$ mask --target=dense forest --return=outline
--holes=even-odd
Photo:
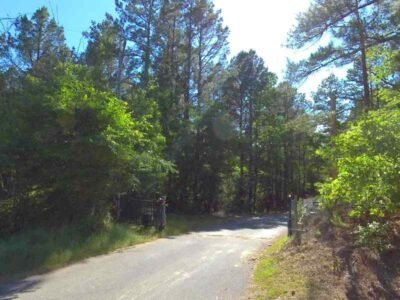
[[[211,0],[116,0],[114,12],[106,15],[102,22],[93,22],[84,34],[88,46],[81,53],[68,47],[62,28],[43,6],[32,15],[2,20],[0,39],[0,234],[5,235],[34,226],[57,226],[85,221],[98,225],[107,219],[119,220],[124,214],[124,208],[136,201],[166,195],[170,211],[190,213],[209,213],[222,209],[235,212],[263,211],[268,200],[273,209],[288,209],[290,196],[301,197],[316,192],[321,193],[321,205],[339,217],[349,213],[362,239],[387,234],[392,220],[400,210],[400,155],[399,31],[400,6],[397,0],[313,0],[308,10],[298,16],[297,24],[289,34],[287,46],[294,49],[305,48],[328,36],[331,42],[322,45],[305,60],[288,63],[284,80],[278,81],[278,76],[268,70],[267,64],[253,49],[230,56],[228,41],[229,30],[223,23],[221,11],[217,10]],[[310,99],[298,91],[299,83],[324,67],[349,67],[347,77],[340,79],[332,74],[321,83]]]

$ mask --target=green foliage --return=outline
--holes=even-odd
[[[364,226],[358,225],[355,231],[357,244],[363,246],[368,247],[378,252],[381,252],[389,248],[388,237],[390,234],[390,229],[387,223],[382,224],[374,221]]]
[[[0,67],[6,67],[14,69],[21,73],[25,71],[28,71],[36,76],[44,78],[48,75],[48,70],[54,68],[59,61],[65,62],[72,56],[65,42],[64,31],[50,15],[46,7],[41,7],[34,12],[30,18],[26,15],[20,16],[13,21],[10,25],[11,29],[0,37]]]
[[[338,177],[320,185],[323,207],[333,209],[340,207],[349,207],[349,215],[357,223],[364,226],[357,231],[363,241],[374,234],[372,229],[380,227],[369,227],[369,224],[382,224],[400,211],[400,188],[398,184],[400,180],[400,163],[398,154],[400,150],[400,123],[399,94],[387,93],[391,98],[386,100],[387,104],[384,108],[369,113],[355,123],[344,133],[335,138],[335,148],[328,156],[334,157],[338,171]],[[370,242],[374,244],[372,237]]]
[[[74,53],[66,47],[63,29],[51,17],[46,8],[40,8],[31,16],[21,16],[10,22],[10,29],[0,35],[0,199],[0,233],[11,233],[33,226],[47,226],[83,222],[88,231],[104,226],[113,216],[122,217],[125,201],[130,208],[142,198],[152,199],[158,193],[167,194],[170,211],[213,211],[225,208],[251,211],[264,209],[267,191],[273,192],[274,208],[285,208],[288,192],[302,193],[313,187],[315,162],[312,151],[316,146],[313,120],[308,116],[306,99],[288,82],[277,85],[277,77],[271,73],[254,50],[239,53],[226,67],[228,30],[223,24],[221,13],[210,0],[192,1],[116,1],[116,15],[107,14],[103,21],[92,24],[85,36],[88,48],[82,53]]]
[[[232,210],[264,211],[267,197],[272,201],[273,208],[287,209],[287,196],[289,192],[303,194],[306,189],[312,190],[314,178],[318,176],[313,170],[315,161],[314,151],[318,144],[315,131],[316,124],[307,112],[309,106],[303,95],[298,93],[296,89],[288,82],[283,82],[277,85],[276,76],[264,66],[264,61],[251,49],[249,52],[242,52],[232,59],[229,69],[229,73],[222,86],[223,95],[222,99],[223,109],[232,118],[232,122],[236,132],[233,142],[229,144],[235,159],[231,159],[230,180],[224,182],[223,190],[226,195],[232,195],[231,183],[236,185],[235,199],[223,201]]]
[[[159,121],[160,115],[157,102],[151,95],[156,94],[157,88],[151,85],[148,92],[140,89],[136,90],[134,95],[127,101],[132,118],[136,121],[136,129],[141,135],[141,141],[136,145],[135,168],[136,172],[135,174],[140,183],[135,190],[145,197],[164,190],[168,174],[176,172],[174,164],[164,158],[164,148],[166,140],[162,133],[162,129]]]
[[[43,272],[52,270],[83,259],[91,256],[106,253],[116,249],[148,241],[154,238],[154,232],[142,231],[138,226],[134,226],[122,224],[110,224],[99,231],[93,232],[88,232],[82,228],[87,229],[86,225],[82,224],[66,226],[58,229],[49,230],[44,229],[28,230],[21,234],[13,236],[7,239],[0,240],[0,279],[17,275],[25,275],[29,272]]]
[[[23,232],[6,238],[0,239],[0,280],[17,276],[22,276],[34,272],[44,272],[52,270],[95,255],[105,254],[114,250],[150,241],[160,237],[184,234],[194,229],[224,222],[227,219],[208,216],[183,216],[175,215],[169,217],[167,227],[161,234],[154,229],[144,229],[140,226],[128,224],[121,224],[110,222],[100,230],[93,232],[88,230],[88,225],[84,223],[69,225],[56,229],[49,229],[41,228],[27,230]]]
[[[155,162],[159,161],[164,140],[159,133],[152,134],[154,130],[147,116],[134,120],[128,110],[128,105],[107,92],[101,92],[95,89],[86,75],[86,68],[75,65],[66,64],[58,66],[49,80],[43,80],[29,76],[25,80],[23,89],[14,95],[8,103],[3,103],[1,113],[12,115],[2,120],[1,133],[4,142],[1,147],[2,174],[7,178],[0,207],[2,231],[14,231],[19,228],[41,222],[53,222],[57,224],[90,217],[100,221],[109,214],[114,196],[138,188],[139,183],[145,185],[145,180],[154,181],[167,171]],[[144,173],[154,174],[153,178],[145,177]]]

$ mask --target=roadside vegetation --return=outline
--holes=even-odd
[[[251,298],[254,299],[319,299],[323,300],[334,299],[346,299],[345,294],[341,285],[341,278],[337,276],[336,269],[337,259],[333,256],[332,249],[317,240],[304,241],[300,244],[292,238],[283,237],[279,239],[259,257],[254,274],[254,285],[251,291]]]
[[[243,213],[262,212],[267,209],[287,210],[289,192],[303,193],[314,188],[318,158],[314,153],[323,137],[315,131],[317,125],[313,120],[304,97],[289,80],[278,82],[277,76],[269,70],[264,61],[254,50],[242,51],[227,61],[229,29],[223,23],[222,14],[211,1],[136,1],[124,0],[115,2],[115,13],[105,15],[103,20],[92,23],[83,36],[86,47],[78,52],[67,44],[63,28],[51,15],[46,7],[40,7],[34,12],[0,20],[0,271],[3,277],[22,272],[46,271],[83,258],[155,238],[158,234],[140,230],[138,226],[122,224],[141,218],[141,202],[166,195],[169,212],[180,214],[210,214],[219,210]],[[194,224],[187,219],[168,227],[167,234],[183,233]]]
[[[321,159],[320,181],[316,186],[320,195],[319,202],[323,211],[329,215],[329,222],[339,227],[344,227],[353,234],[356,244],[361,247],[367,247],[379,254],[398,246],[398,218],[400,211],[400,191],[398,183],[400,179],[399,159],[400,147],[399,107],[400,99],[400,56],[398,40],[400,29],[398,20],[399,14],[399,1],[358,1],[354,3],[343,1],[334,6],[332,1],[314,1],[307,11],[299,15],[298,24],[288,37],[292,47],[299,49],[319,40],[324,36],[331,36],[332,42],[321,47],[297,66],[297,74],[306,74],[317,68],[333,64],[346,66],[350,60],[353,65],[346,78],[339,81],[332,76],[323,81],[314,95],[315,108],[322,120],[325,120],[326,138],[317,151]],[[340,28],[348,27],[353,29],[344,33]]]
[[[334,42],[322,46],[307,59],[292,67],[299,78],[331,64],[344,65],[351,61],[353,65],[346,78],[339,80],[333,75],[324,80],[314,94],[314,110],[326,135],[317,152],[321,160],[317,186],[319,211],[303,219],[300,225],[296,223],[292,238],[281,247],[282,240],[274,244],[278,251],[264,253],[255,271],[255,298],[268,299],[400,299],[400,267],[397,259],[400,253],[400,168],[400,122],[400,56],[398,40],[390,40],[390,36],[399,35],[400,27],[392,21],[399,17],[399,7],[397,1],[362,1],[352,2],[312,1],[312,6],[298,17],[298,23],[289,36],[289,42],[293,48],[301,49],[319,40],[324,36],[329,36]],[[353,28],[348,31],[341,31],[343,27]],[[385,40],[378,38],[384,36],[389,38]]]
[[[160,232],[153,227],[146,228],[133,224],[112,222],[104,224],[101,229],[89,230],[87,224],[65,226],[60,228],[28,230],[16,235],[0,240],[0,281],[53,270],[90,257],[111,252],[115,250],[151,241],[159,238],[184,234],[191,231],[226,222],[227,218],[208,216],[189,216],[173,215],[168,218],[168,223],[164,231]]]
[[[282,241],[267,254],[256,276],[258,283],[265,286],[274,278],[284,278],[283,274],[304,265],[304,278],[293,276],[293,286],[269,288],[270,297],[289,293],[293,297],[313,297],[326,288],[322,282],[307,280],[341,264],[350,265],[353,253],[367,249],[378,263],[400,248],[400,5],[398,0],[312,0],[309,8],[298,16],[296,25],[289,34],[287,46],[295,50],[307,49],[311,52],[308,58],[297,62],[289,61],[283,80],[269,70],[266,63],[254,50],[242,51],[227,60],[229,30],[223,23],[222,14],[210,0],[166,1],[143,1],[119,0],[115,3],[115,12],[92,24],[84,34],[86,48],[79,52],[67,45],[63,29],[43,6],[32,14],[0,19],[0,42],[0,272],[9,274],[49,270],[83,258],[157,238],[157,233],[121,223],[143,213],[136,203],[166,195],[169,211],[181,214],[212,213],[220,210],[243,213],[250,213],[289,209],[292,199],[304,198],[307,194],[320,193],[319,204],[329,230],[319,238],[297,239],[284,247]],[[327,67],[347,67],[347,75],[342,78],[330,74],[309,97],[297,89],[306,77]],[[184,218],[169,225],[166,234],[181,234],[195,224]],[[379,279],[383,292],[373,287],[372,296],[390,297],[397,294]],[[328,248],[342,242],[353,247],[334,254],[328,259]],[[360,273],[349,268],[352,287],[354,274]],[[342,294],[339,288],[338,297],[351,297],[357,294]],[[328,261],[314,270],[319,259]]]
[[[298,293],[303,289],[304,285],[303,278],[300,273],[287,274],[287,269],[284,265],[285,262],[278,255],[284,249],[288,242],[288,237],[284,236],[275,241],[272,245],[268,247],[266,251],[260,255],[254,274],[254,280],[259,290],[256,291],[257,298],[263,299],[266,297],[269,299],[274,299],[284,295],[289,295],[293,292]]]
[[[89,227],[101,227],[104,222],[130,219],[140,213],[140,200],[155,200],[162,195],[166,196],[170,211],[178,213],[210,213],[220,210],[251,213],[264,210],[267,197],[271,208],[283,210],[287,208],[288,192],[312,190],[316,181],[317,156],[315,152],[322,136],[314,131],[317,125],[313,120],[304,97],[290,81],[278,82],[277,76],[269,70],[264,61],[254,50],[242,51],[227,61],[229,28],[224,26],[221,13],[210,0],[194,1],[123,1],[115,1],[115,12],[92,24],[84,34],[86,48],[78,52],[68,46],[62,26],[56,22],[46,7],[39,7],[34,13],[1,19],[0,37],[0,236],[5,238],[37,227],[55,229],[84,222]]]
[[[378,253],[367,247],[358,246],[356,241],[357,237],[346,227],[331,222],[327,213],[318,213],[306,218],[304,226],[305,230],[296,233],[291,238],[283,237],[275,241],[273,245],[265,250],[258,259],[253,277],[254,284],[250,294],[252,299],[323,299],[398,299],[400,295],[400,264],[398,260],[400,253],[400,248],[394,248],[390,251]]]

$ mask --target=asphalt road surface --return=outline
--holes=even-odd
[[[16,282],[0,285],[0,299],[114,299],[118,300],[127,299],[175,299],[179,300],[186,299],[241,299],[245,297],[250,281],[255,255],[261,248],[269,244],[274,237],[285,233],[287,220],[284,216],[268,216],[266,217],[250,217],[238,219],[208,230],[194,232],[181,236],[161,239],[117,252],[88,259],[84,261],[47,274],[30,277]]]

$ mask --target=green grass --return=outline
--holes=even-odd
[[[278,263],[277,259],[273,254],[281,250],[287,240],[286,236],[280,238],[266,250],[259,262],[256,269],[255,274],[255,280],[258,282],[263,282],[268,279],[275,275],[277,271],[277,263]]]
[[[305,283],[300,274],[297,276],[290,272],[290,266],[278,256],[288,241],[287,236],[283,236],[275,241],[273,245],[268,248],[262,255],[256,267],[254,274],[254,281],[257,287],[257,298],[264,299],[275,299],[284,296],[290,295],[292,291],[298,291],[304,288]]]
[[[160,237],[184,234],[195,228],[223,222],[225,219],[208,216],[173,216],[168,219],[168,223],[166,228],[163,233],[158,233],[154,228],[144,229],[136,225],[111,223],[98,232],[90,233],[83,231],[81,226],[67,226],[63,228],[49,230],[43,229],[29,230],[13,236],[0,240],[0,280],[11,279],[37,273],[47,272],[92,256],[103,254],[122,248],[154,240]]]

